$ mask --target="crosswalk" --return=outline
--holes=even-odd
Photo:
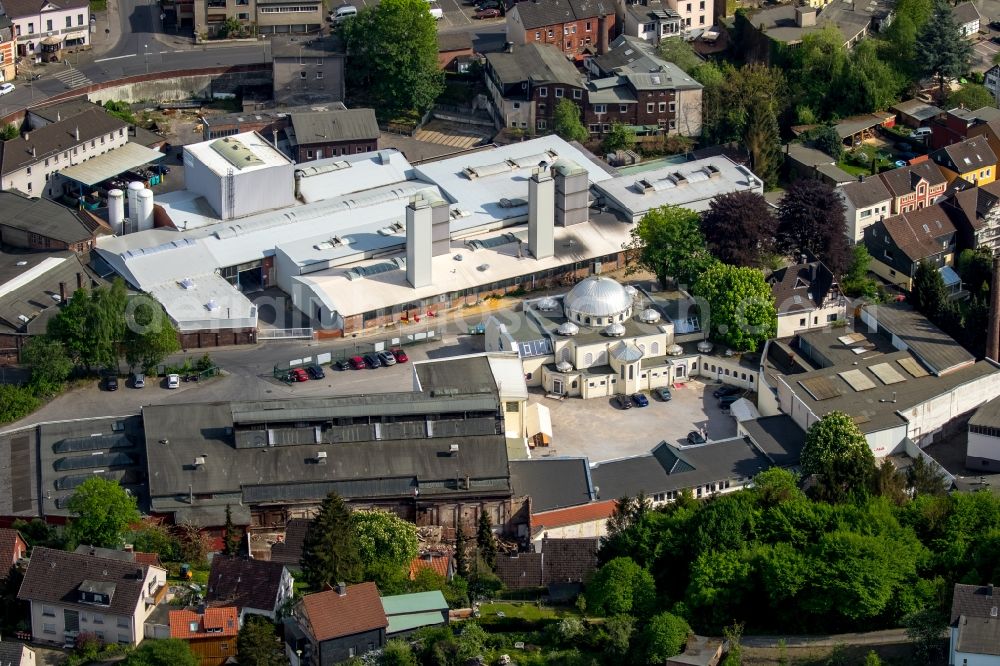
[[[71,89],[93,84],[94,82],[78,70],[70,65],[54,65],[60,69],[52,76]]]

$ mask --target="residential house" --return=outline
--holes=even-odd
[[[578,591],[598,567],[597,555],[601,539],[595,537],[579,538],[560,538],[544,537],[541,542],[541,552],[543,556],[542,582],[546,586],[575,586]]]
[[[800,331],[826,327],[837,321],[846,319],[846,300],[840,292],[835,276],[821,261],[785,266],[771,274],[768,279],[776,303],[778,319],[777,338],[789,337]]]
[[[862,242],[864,233],[864,229],[880,219],[890,214],[893,198],[881,177],[860,177],[835,189],[844,201],[845,208],[846,234],[853,243]]]
[[[0,82],[6,82],[13,81],[16,77],[16,43],[13,24],[9,16],[5,14],[0,14]]]
[[[748,60],[770,62],[781,48],[795,47],[800,44],[805,36],[832,23],[842,35],[844,48],[850,48],[873,32],[877,32],[887,26],[891,19],[894,4],[888,0],[878,0],[870,4],[850,2],[830,2],[821,9],[790,4],[771,6],[748,15],[736,14],[736,29],[745,31],[744,55]]]
[[[972,110],[961,107],[948,110],[937,121],[931,125],[932,132],[928,145],[933,150],[961,141],[967,138],[981,134],[985,131],[982,125],[996,121],[1000,121],[1000,109],[993,106]],[[995,154],[1000,150],[997,146],[992,146]]]
[[[954,191],[950,197],[941,203],[957,228],[957,246],[963,249],[970,248],[987,247],[994,251],[1000,249],[1000,180],[977,188],[959,180],[954,183],[964,183],[963,187]]]
[[[938,204],[893,216],[879,221],[865,230],[864,242],[872,258],[870,270],[891,283],[908,291],[912,286],[912,280],[921,261],[928,260],[938,269],[952,265],[956,249],[956,228],[944,208]]]
[[[388,622],[376,584],[368,582],[349,586],[339,583],[332,590],[306,595],[296,604],[284,624],[286,651],[292,666],[307,664],[327,666],[380,649],[385,645]]]
[[[420,628],[449,624],[449,607],[441,591],[434,591],[380,597],[381,604],[388,624],[385,630],[386,639],[404,638]]]
[[[714,0],[667,0],[669,7],[681,17],[681,29],[688,36],[695,31],[706,31],[712,26],[716,9]]]
[[[620,34],[648,41],[656,45],[663,39],[681,36],[689,24],[679,13],[663,0],[618,0],[616,8],[616,21],[621,30]],[[699,0],[699,5],[704,5],[704,0]]]
[[[409,576],[410,580],[415,580],[418,573],[424,570],[429,570],[447,580],[451,580],[454,576],[455,572],[455,568],[454,559],[450,551],[436,551],[428,550],[423,552],[411,561],[409,567]]]
[[[969,39],[977,38],[980,30],[981,20],[981,15],[972,0],[964,2],[960,2],[952,8],[952,16],[962,35]]]
[[[33,198],[15,190],[0,193],[0,243],[10,247],[32,250],[68,250],[78,254],[87,253],[95,247],[97,238],[111,231],[87,212],[73,210],[47,199]]]
[[[474,58],[472,35],[467,32],[455,32],[453,33],[438,33],[438,63],[442,70],[460,73],[468,73]]]
[[[602,500],[576,506],[532,513],[530,519],[531,532],[533,543],[539,548],[542,539],[548,536],[555,538],[601,537],[606,535],[607,521],[614,511],[615,500]]]
[[[319,32],[323,29],[325,3],[319,0],[256,0],[256,28],[258,33],[264,35],[280,35],[289,33],[298,34]]]
[[[27,556],[27,544],[17,530],[9,528],[0,528],[0,580],[6,579],[11,569],[21,560]],[[0,666],[2,666],[3,661],[0,661]]]
[[[104,110],[100,105],[90,101],[84,94],[67,100],[30,107],[25,111],[25,124],[22,128],[22,131],[36,130],[47,125],[69,119],[95,109]]]
[[[925,161],[878,174],[892,197],[890,212],[895,215],[919,209],[937,203],[944,194],[948,185],[948,181],[942,171],[934,162]]]
[[[203,608],[198,612],[187,610],[175,610],[169,612],[170,638],[186,641],[192,651],[199,659],[201,666],[220,666],[232,662],[237,656],[237,636],[240,628],[239,613],[236,607]]]
[[[233,606],[239,609],[241,626],[247,615],[261,615],[275,621],[278,611],[292,598],[294,579],[283,563],[218,555],[212,559],[205,601],[211,607],[224,607]]]
[[[543,577],[543,553],[515,553],[507,556],[497,557],[493,570],[506,589],[516,590],[537,589],[544,586]]]
[[[941,169],[950,185],[956,178],[960,178],[972,184],[985,185],[994,181],[996,177],[997,158],[985,137],[973,137],[943,147],[931,153],[930,157]]]
[[[580,59],[585,54],[604,53],[612,37],[616,34],[615,5],[611,0],[553,0],[541,1],[532,0],[517,3],[507,12],[506,27],[507,41],[516,45],[537,44],[550,44],[567,56]]]
[[[192,5],[194,34],[203,38],[219,36],[224,27],[230,19],[235,19],[248,34],[252,32],[252,25],[256,18],[257,0],[194,0]]]
[[[275,35],[271,40],[273,86],[273,97],[278,107],[321,104],[343,101],[345,94],[345,51],[342,40],[336,35],[312,38],[303,36]]]
[[[915,128],[928,126],[932,120],[944,113],[940,108],[918,99],[911,99],[894,105],[889,109],[896,112],[899,123],[908,127]]]
[[[291,127],[285,130],[289,140],[289,148],[292,158],[298,163],[329,157],[377,151],[380,129],[373,109],[365,108],[336,111],[291,113]]]
[[[4,640],[0,642],[0,666],[36,666],[36,655],[34,650],[21,642]]]
[[[144,639],[144,623],[160,603],[164,601],[167,590],[165,570],[158,567],[81,553],[73,553],[37,546],[32,551],[29,565],[17,597],[30,603],[31,638],[36,642],[60,645],[72,640],[80,633],[92,634],[103,642],[137,645]]]
[[[994,65],[984,72],[984,86],[993,94],[995,102],[1000,98],[1000,65]]]
[[[31,196],[58,196],[63,192],[55,187],[50,177],[62,170],[113,150],[128,143],[127,123],[96,107],[76,116],[29,131],[16,138],[0,143],[0,191],[17,190]]]
[[[993,583],[985,585],[955,584],[949,624],[949,656],[948,665],[953,666],[994,666],[1000,663],[1000,619],[997,614],[1000,603],[1000,590],[994,590]]]
[[[835,159],[827,153],[794,140],[784,146],[785,163],[790,173],[795,177],[817,179],[834,187],[855,181],[855,177],[838,166]]]
[[[4,0],[3,5],[4,14],[13,22],[14,34],[17,41],[17,57],[48,59],[61,49],[86,47],[90,45],[90,12],[88,0]]]

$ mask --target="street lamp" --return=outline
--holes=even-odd
[[[144,57],[146,69],[146,73],[149,74],[148,51],[148,44],[144,44]]]

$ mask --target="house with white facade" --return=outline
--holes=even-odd
[[[978,35],[981,25],[981,15],[974,2],[971,1],[961,2],[954,6],[952,10],[952,14],[961,34],[968,39],[973,39]]]
[[[861,176],[858,180],[838,186],[835,191],[843,198],[845,209],[846,235],[852,242],[857,243],[863,241],[865,228],[891,214],[893,197],[883,181],[877,177],[867,177]]]
[[[823,263],[819,261],[788,266],[777,270],[768,277],[777,308],[777,338],[785,338],[802,331],[823,328],[846,318],[847,300],[840,292],[835,276]]]
[[[29,565],[17,597],[29,603],[32,641],[60,646],[72,641],[81,633],[93,635],[102,642],[136,645],[144,639],[144,623],[165,598],[167,591],[166,570],[157,566],[81,552],[68,552],[37,546],[32,551]]]
[[[16,49],[18,57],[36,58],[47,61],[51,59],[51,55],[65,49],[89,47],[91,42],[89,4],[87,0],[5,0],[2,4],[5,13],[12,20],[17,45]]]
[[[1000,590],[995,590],[993,584],[981,585],[956,584],[954,588],[949,627],[949,666],[1000,666],[1000,619],[997,614],[1000,603]]]
[[[684,32],[687,22],[679,13],[666,2],[659,0],[619,0],[616,5],[617,21],[624,35],[635,37],[657,44],[662,40],[680,36]]]
[[[1000,469],[1000,400],[995,399],[984,404],[978,409],[968,423],[968,432],[966,465],[967,469],[980,469],[984,471],[995,472]]]

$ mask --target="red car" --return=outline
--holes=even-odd
[[[350,362],[351,368],[355,370],[365,369],[367,367],[364,360],[360,356],[356,356],[352,358],[351,357]]]
[[[495,8],[489,8],[478,11],[474,14],[474,18],[478,19],[482,19],[495,18],[500,16],[500,10]]]
[[[394,349],[390,351],[398,363],[405,363],[408,361],[408,357],[406,353],[401,349]]]
[[[294,379],[294,381],[301,382],[305,382],[309,381],[308,375],[304,369],[300,368],[295,368],[291,370],[291,375]]]

